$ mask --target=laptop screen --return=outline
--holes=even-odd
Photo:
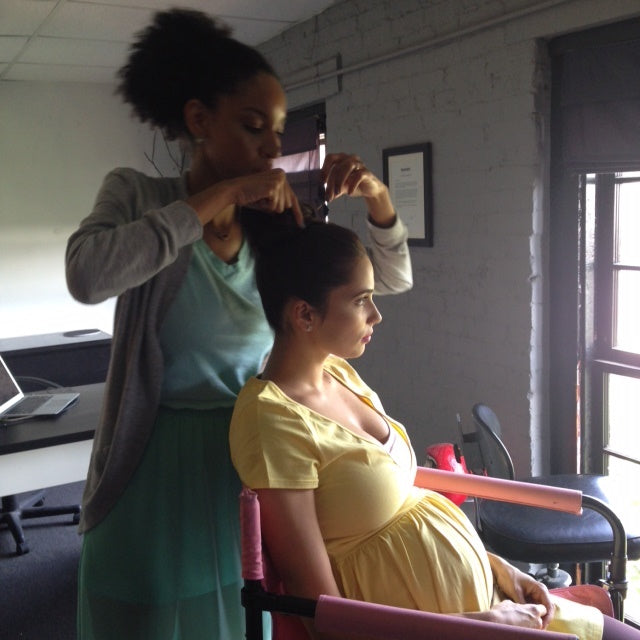
[[[7,367],[1,356],[0,357],[0,414],[1,414],[22,399],[24,395],[13,376]]]

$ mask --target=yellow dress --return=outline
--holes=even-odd
[[[286,396],[273,382],[251,378],[238,396],[231,424],[230,437],[232,460],[244,485],[251,488],[314,489],[318,521],[339,589],[345,597],[432,612],[449,613],[488,610],[494,599],[494,582],[485,549],[470,521],[456,505],[438,493],[413,487],[417,462],[404,427],[386,416],[377,396],[344,360],[330,357],[324,367],[327,371],[385,418],[390,428],[390,439],[384,444],[363,437]],[[552,626],[554,630],[574,633],[584,640],[600,640],[602,633],[602,614],[593,608],[562,601]]]

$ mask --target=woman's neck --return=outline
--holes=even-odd
[[[272,381],[292,396],[312,392],[320,392],[325,388],[324,364],[329,354],[324,353],[320,354],[311,345],[303,344],[294,337],[290,338],[277,336],[261,377]]]
[[[187,174],[187,188],[190,195],[200,192],[222,180],[220,177],[213,175],[208,165],[204,160],[200,150],[196,150],[190,164]]]

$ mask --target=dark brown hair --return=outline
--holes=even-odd
[[[138,33],[130,51],[128,62],[118,71],[119,83],[116,89],[131,106],[138,118],[160,128],[169,140],[189,135],[183,117],[183,107],[189,99],[198,99],[214,109],[218,96],[232,94],[241,83],[262,72],[276,76],[272,67],[257,50],[232,38],[230,29],[214,18],[202,12],[188,9],[171,9],[155,13],[151,24]]]
[[[304,300],[324,314],[330,290],[349,282],[355,262],[368,254],[355,232],[336,224],[311,220],[304,228],[293,226],[278,233],[271,234],[267,241],[263,241],[256,252],[256,280],[266,317],[272,328],[277,331],[283,330],[282,316],[286,303],[293,298]]]

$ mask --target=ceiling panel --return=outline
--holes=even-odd
[[[312,18],[339,0],[190,0],[134,0],[127,2],[120,0],[0,0],[0,81],[35,80],[49,81],[112,82],[116,71],[124,62],[130,44],[136,33],[150,22],[153,11],[176,6],[182,6],[201,10],[222,18],[233,30],[235,38],[254,46],[274,37],[297,23]]]
[[[57,65],[86,66],[98,66],[119,67],[125,59],[128,49],[127,43],[119,43],[84,40],[70,40],[40,37],[35,41],[21,57],[21,62],[28,63],[37,63]]]
[[[135,33],[149,23],[153,12],[149,9],[120,6],[111,6],[73,2],[64,2],[41,29],[38,35],[65,38],[78,38],[113,41],[130,41]]]
[[[73,82],[114,83],[114,69],[107,67],[93,67],[85,65],[68,65],[34,64],[17,63],[4,70],[2,79],[8,81],[58,82]]]
[[[0,36],[0,61],[9,61],[19,54],[21,49],[27,44],[29,38],[22,36],[23,37],[15,36]]]
[[[30,35],[46,20],[50,13],[54,10],[57,3],[56,0],[3,0],[0,3],[0,35]]]

